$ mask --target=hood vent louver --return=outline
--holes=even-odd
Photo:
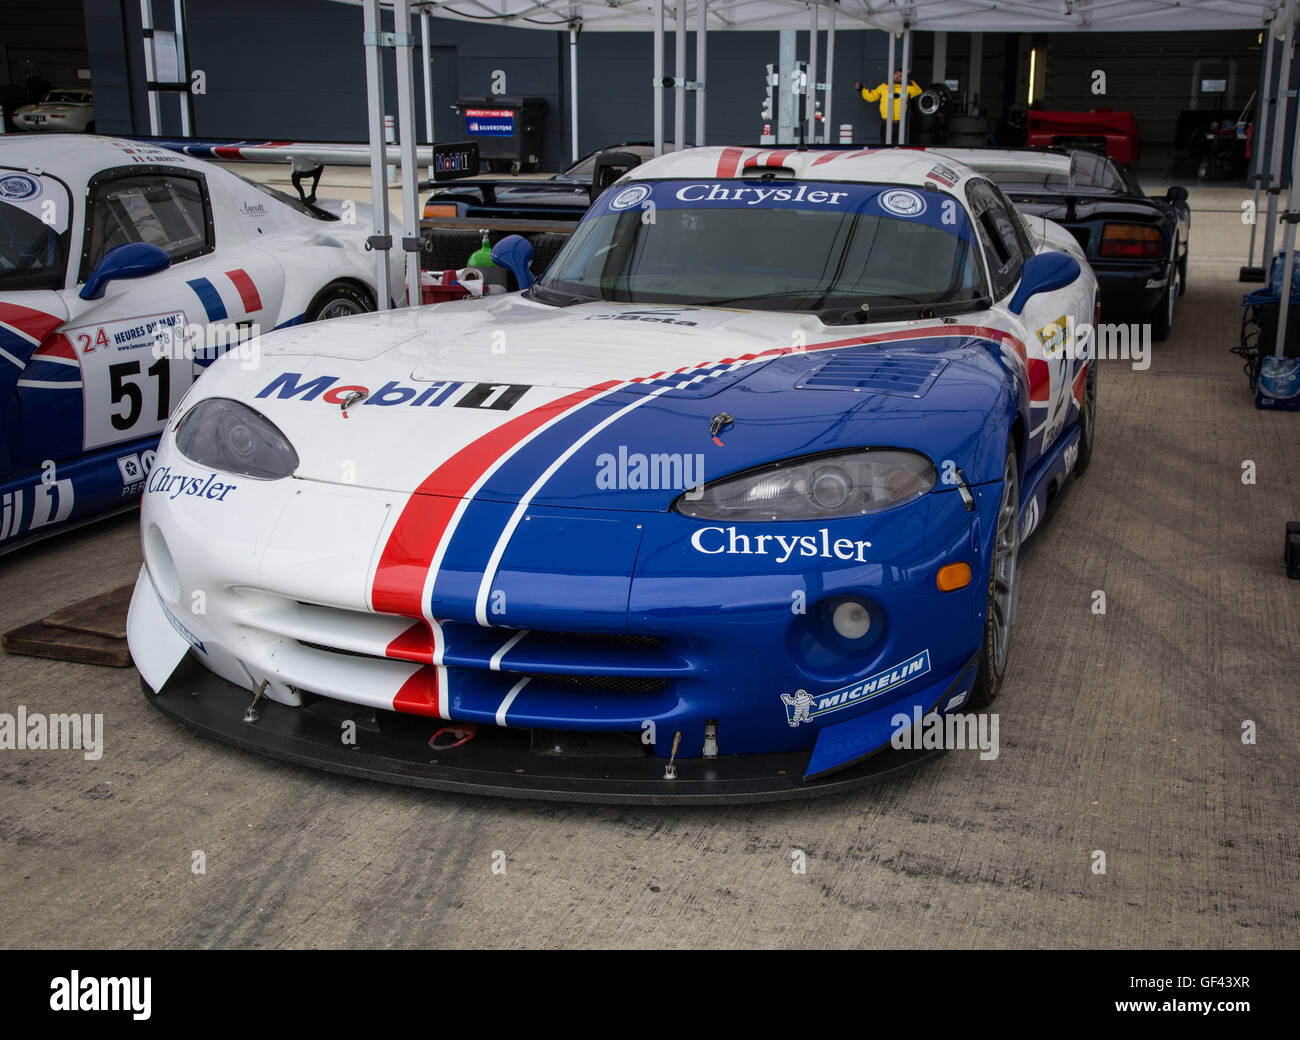
[[[897,396],[918,397],[926,394],[949,360],[938,356],[882,353],[876,348],[870,351],[839,352],[820,362],[797,381],[798,388],[817,390],[852,390]]]

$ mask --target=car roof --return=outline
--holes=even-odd
[[[143,142],[84,134],[62,133],[0,135],[0,166],[52,174],[77,187],[103,169],[123,166],[157,164],[179,169],[211,171],[210,166],[189,156]]]
[[[627,180],[757,177],[767,170],[781,168],[791,171],[797,180],[863,182],[937,188],[954,191],[977,174],[956,160],[919,149],[885,147],[835,150],[822,149],[801,151],[791,148],[737,147],[710,146],[686,149],[648,160],[629,172]]]

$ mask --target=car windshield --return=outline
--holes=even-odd
[[[1079,150],[1071,153],[1069,171],[1057,169],[1045,170],[1032,164],[1020,170],[1008,169],[991,171],[986,175],[1007,192],[1040,193],[1111,194],[1127,192],[1125,181],[1107,157],[1088,151]]]
[[[89,100],[88,96],[81,92],[63,91],[54,91],[47,94],[44,100],[47,103],[84,103]]]
[[[590,300],[730,306],[774,310],[843,311],[861,321],[868,312],[914,311],[933,305],[967,305],[986,296],[975,238],[964,207],[951,195],[896,186],[757,179],[753,180],[633,182],[608,190],[587,214],[539,283],[541,302],[570,304]]]
[[[53,176],[30,174],[24,171],[0,169],[0,292],[57,289],[63,288],[65,278],[71,214],[66,189]]]

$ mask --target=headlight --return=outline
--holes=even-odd
[[[199,402],[181,420],[176,433],[176,446],[183,455],[195,463],[212,468],[259,479],[273,480],[291,475],[300,463],[296,451],[278,428],[256,411],[236,401],[223,398],[210,398]]]
[[[924,455],[904,450],[863,448],[817,455],[768,465],[706,484],[703,489],[685,493],[673,504],[676,511],[693,518],[723,520],[806,520],[860,515],[892,508],[920,497],[934,487],[938,478],[933,465]]]

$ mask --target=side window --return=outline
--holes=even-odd
[[[109,250],[126,243],[147,242],[163,248],[176,264],[213,251],[212,214],[202,178],[168,173],[120,176],[97,185],[92,182],[88,208],[85,244],[80,277],[84,281]]]
[[[1024,230],[1004,207],[1002,201],[987,182],[972,181],[967,190],[988,264],[995,298],[1001,299],[1012,291],[1019,280],[1023,259],[1021,238]]]

